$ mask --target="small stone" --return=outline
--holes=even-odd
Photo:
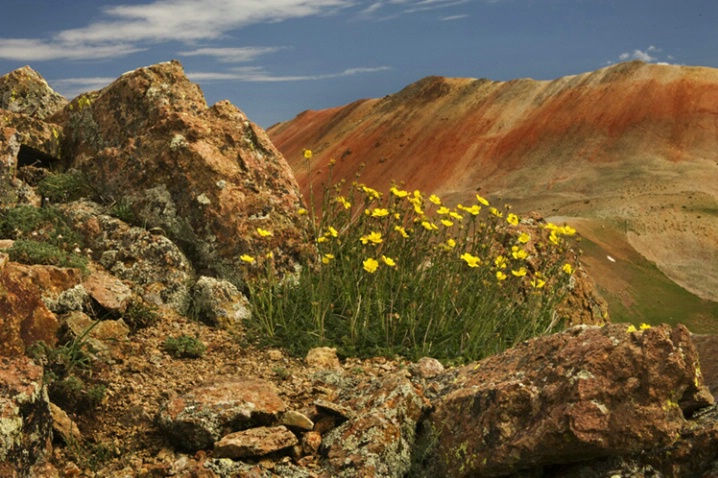
[[[309,350],[304,361],[311,367],[329,369],[340,368],[340,363],[336,353],[336,348],[324,347],[319,347]]]
[[[412,375],[422,378],[429,378],[434,377],[444,372],[445,368],[437,359],[428,357],[423,357],[416,363],[411,365],[411,371]]]
[[[335,416],[346,419],[350,419],[355,415],[350,408],[330,402],[326,400],[318,399],[314,401],[314,405],[321,411],[327,412]]]
[[[66,444],[70,445],[82,442],[83,437],[76,423],[68,416],[66,412],[54,404],[50,402],[50,407],[52,418],[52,428],[55,433],[61,437]]]
[[[308,417],[301,413],[296,411],[290,410],[283,414],[280,420],[280,424],[292,428],[303,430],[311,431],[314,427],[314,423]]]
[[[272,349],[268,351],[268,356],[271,360],[275,361],[279,361],[283,359],[284,355],[283,354],[280,350],[276,349]]]
[[[238,459],[263,456],[275,452],[298,445],[298,441],[295,435],[282,425],[277,427],[259,427],[229,434],[225,436],[215,444],[215,456],[219,458],[225,458]]]
[[[321,434],[315,431],[305,433],[302,437],[301,444],[304,453],[310,455],[316,455],[318,452],[322,442]]]

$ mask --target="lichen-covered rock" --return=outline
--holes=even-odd
[[[57,317],[46,306],[42,298],[43,294],[50,294],[71,288],[80,281],[80,272],[73,269],[64,269],[51,266],[29,266],[6,261],[0,261],[4,266],[0,268],[0,356],[15,356],[24,354],[27,347],[38,341],[43,341],[49,345],[55,344],[58,327]]]
[[[285,405],[275,389],[270,383],[256,379],[233,378],[223,377],[207,383],[169,401],[159,412],[157,418],[158,424],[172,439],[179,448],[192,451],[209,448],[227,432],[240,431],[254,426],[271,425],[285,410]]]
[[[90,275],[84,280],[82,285],[90,297],[98,303],[101,307],[117,316],[121,315],[127,309],[132,297],[132,292],[129,286],[122,281],[111,275],[101,269],[96,269],[91,271]]]
[[[240,330],[242,322],[251,318],[251,311],[248,299],[231,283],[225,280],[202,276],[197,281],[192,289],[192,296],[194,311],[198,318],[212,325],[229,330]]]
[[[27,65],[0,77],[0,108],[15,113],[20,113],[42,119],[47,118],[63,108],[69,101],[54,91],[40,75]]]
[[[20,142],[17,136],[14,128],[4,127],[0,126],[0,207],[7,207],[13,204],[17,201],[17,196],[14,190],[17,185],[14,180],[17,169],[17,159],[20,147]]]
[[[68,314],[63,321],[63,329],[66,329],[70,339],[80,339],[84,345],[94,355],[104,358],[123,358],[123,346],[127,341],[130,330],[126,323],[122,319],[116,320],[109,320],[95,321],[83,312],[75,311]]]
[[[0,362],[0,476],[23,478],[30,476],[31,467],[44,459],[49,450],[52,437],[52,421],[47,394],[42,382],[43,368],[35,364],[28,357],[1,357]]]
[[[336,369],[340,368],[340,363],[336,352],[336,348],[330,347],[316,347],[309,350],[305,358],[305,361],[308,366],[321,369]]]
[[[128,281],[140,287],[143,299],[154,305],[167,305],[181,313],[186,312],[190,299],[189,288],[194,276],[194,271],[189,261],[179,248],[165,236],[151,232],[143,228],[131,226],[121,220],[106,214],[100,206],[88,200],[82,200],[59,206],[74,228],[82,234],[85,241],[92,251],[92,257],[115,277]]]
[[[299,443],[297,437],[284,426],[278,426],[274,427],[257,427],[237,432],[234,432],[224,436],[215,443],[215,456],[219,458],[227,458],[236,459],[260,457],[272,453],[289,448]]]
[[[415,441],[417,424],[425,408],[426,404],[422,395],[404,374],[392,374],[385,377],[366,380],[351,389],[341,390],[342,405],[354,411],[354,416],[322,437],[321,454],[327,458],[322,464],[322,470],[326,476],[337,477],[403,477],[410,470],[412,449]]]
[[[685,327],[658,326],[643,330],[622,323],[601,327],[577,326],[562,333],[530,340],[501,354],[447,373],[448,384],[433,405],[433,411],[422,424],[422,447],[417,456],[422,458],[414,476],[503,476],[521,469],[627,454],[669,446],[678,438],[685,423],[682,403],[694,404],[703,397],[703,407],[713,399],[700,394],[705,391],[698,365],[698,356]]]
[[[207,269],[225,277],[236,276],[239,281],[248,271],[247,265],[238,259],[242,254],[263,255],[271,251],[278,266],[289,265],[307,248],[304,237],[307,218],[299,215],[301,201],[297,184],[287,163],[271,143],[262,129],[250,122],[241,111],[225,101],[208,108],[200,88],[187,79],[179,62],[173,61],[128,72],[104,89],[75,98],[55,119],[65,127],[65,155],[72,159],[72,166],[85,172],[95,183],[102,184],[105,196],[131,203],[133,211],[150,227],[159,227],[182,248],[198,269]],[[273,232],[271,236],[259,236],[257,227]]]

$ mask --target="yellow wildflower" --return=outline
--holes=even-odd
[[[514,226],[518,225],[519,221],[518,216],[515,214],[511,213],[509,214],[508,214],[506,219],[509,224]]]
[[[308,211],[306,209],[302,208],[300,208],[297,212],[299,216],[308,214]]]
[[[464,260],[467,264],[470,267],[474,268],[479,266],[481,262],[480,258],[472,255],[470,253],[466,252],[460,256],[460,259]]]
[[[496,272],[496,277],[498,281],[502,281],[507,279],[507,275],[501,271],[499,270],[497,271]]]
[[[485,206],[489,206],[489,202],[484,198],[481,196],[477,194],[476,197],[478,202]]]
[[[454,225],[454,224],[452,221],[444,219],[443,218],[440,222],[446,227],[450,227]]]
[[[448,214],[450,213],[450,209],[448,207],[442,206],[436,212],[441,215]]]
[[[381,195],[379,192],[363,184],[362,189],[365,192],[369,198],[379,199]]]
[[[363,261],[363,269],[368,272],[370,273],[374,273],[377,269],[379,265],[378,261],[372,258],[369,258]]]
[[[331,236],[332,237],[338,237],[338,231],[334,228],[332,226],[328,226],[327,229],[327,231],[323,234],[327,237]]]
[[[422,221],[421,224],[425,229],[429,231],[438,230],[438,226],[428,221]]]
[[[570,226],[566,225],[558,229],[559,232],[567,236],[573,236],[576,232],[576,230]]]
[[[555,231],[552,231],[549,236],[549,238],[550,242],[557,246],[560,245],[560,238],[556,235]]]
[[[441,200],[437,195],[433,194],[429,196],[429,201],[436,205],[440,205],[441,204]]]
[[[495,216],[500,218],[503,217],[503,213],[494,207],[490,207],[489,209],[491,213]]]
[[[265,256],[265,257],[270,259],[274,257],[272,251],[269,251]]]
[[[626,330],[626,333],[630,333],[637,332],[637,331],[636,327],[632,324],[628,326]]]
[[[271,231],[263,229],[258,227],[256,230],[259,236],[260,235],[262,237],[272,236],[273,234]]]
[[[505,269],[507,266],[507,260],[504,256],[500,255],[498,256],[497,256],[494,262],[497,269]]]
[[[464,218],[461,215],[453,211],[449,213],[450,217],[451,217],[457,220],[461,220]]]
[[[384,217],[389,215],[389,213],[388,209],[384,208],[374,208],[371,213],[372,218],[373,217]]]
[[[450,238],[449,238],[446,243],[446,244],[449,248],[453,248],[456,246],[456,242],[454,239]]]
[[[530,283],[534,288],[539,289],[545,286],[546,282],[546,281],[539,277],[534,277],[530,282]]]
[[[522,277],[526,275],[527,273],[526,269],[523,267],[522,267],[518,270],[513,270],[511,271],[512,275],[516,276],[517,277]]]
[[[317,242],[320,243],[322,243],[328,241],[328,238],[326,236],[322,236],[318,238],[317,237]]]
[[[471,207],[465,208],[463,209],[466,211],[471,214],[475,216],[479,214],[481,210],[481,206],[477,205],[472,205]]]
[[[249,255],[245,254],[244,254],[240,256],[240,260],[247,263],[251,263],[255,262],[255,258]]]
[[[645,323],[641,323],[639,329],[642,330],[650,329],[651,327],[650,325]]]
[[[531,239],[531,236],[528,234],[524,232],[522,232],[518,237],[518,242],[525,244],[526,243]]]
[[[424,212],[420,205],[414,204],[414,208],[415,212],[419,215],[423,215],[424,213]]]
[[[569,274],[569,275],[573,273],[573,268],[571,264],[569,263],[565,263],[562,267],[562,271],[567,274]]]
[[[322,257],[322,263],[327,264],[328,264],[336,257],[332,254],[328,253]]]
[[[528,255],[527,251],[523,249],[521,249],[517,246],[512,246],[512,256],[514,259],[521,260],[525,259]]]
[[[543,226],[546,230],[547,229],[554,231],[558,229],[558,226],[550,222]]]
[[[370,232],[369,234],[361,237],[360,239],[363,244],[371,243],[374,244],[378,244],[382,242],[381,232]]]
[[[351,208],[351,203],[343,196],[338,196],[335,201],[342,205],[345,209],[347,209]]]
[[[405,238],[408,238],[409,236],[407,232],[404,227],[398,225],[394,227],[394,230],[400,233],[401,236]]]
[[[303,154],[305,159],[311,159],[312,157],[312,151],[308,149],[305,149]]]
[[[382,260],[387,266],[391,267],[395,267],[397,265],[396,264],[395,260],[391,258],[384,255],[382,255]]]
[[[395,196],[401,198],[408,196],[408,192],[404,190],[400,190],[395,187],[390,187],[390,192]]]

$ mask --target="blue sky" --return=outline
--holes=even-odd
[[[68,98],[106,85],[126,71],[170,59],[180,59],[189,77],[201,86],[210,104],[227,98],[263,127],[292,118],[305,109],[319,109],[342,105],[361,98],[385,96],[427,75],[508,80],[515,78],[550,79],[589,71],[630,59],[686,65],[718,67],[718,0],[315,0],[4,0],[0,20],[0,75],[28,64],[46,78],[52,87]]]

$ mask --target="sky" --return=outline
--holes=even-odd
[[[28,64],[48,81],[51,87],[69,99],[87,91],[103,88],[126,71],[173,59],[180,60],[188,77],[200,85],[210,105],[226,98],[247,114],[250,120],[266,128],[275,123],[291,119],[301,112],[343,105],[362,98],[384,97],[428,75],[492,79],[500,81],[522,78],[546,80],[595,70],[615,63],[632,60],[718,68],[718,0],[222,0],[3,0],[0,16],[0,75]]]

